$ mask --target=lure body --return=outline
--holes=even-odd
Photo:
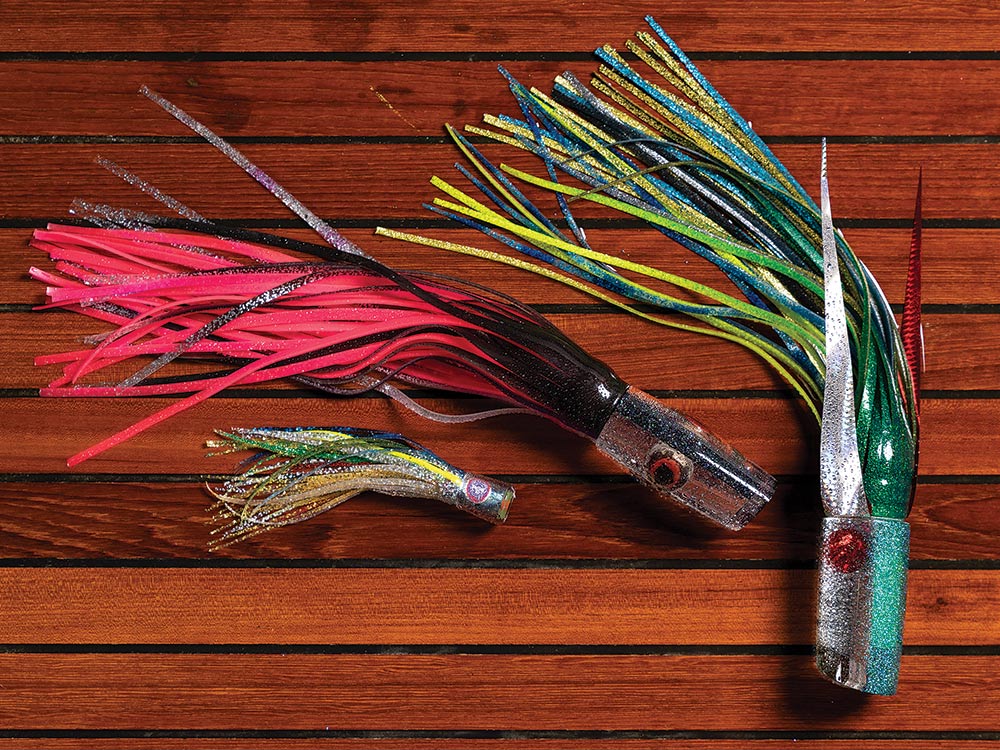
[[[891,695],[897,691],[906,597],[910,530],[906,521],[868,516],[831,516],[823,519],[819,546],[816,663],[820,673],[836,683],[868,693]]]
[[[816,664],[821,673],[834,682],[869,693],[888,695],[896,693],[902,644],[909,552],[909,524],[893,517],[878,517],[887,511],[868,500],[862,468],[855,417],[853,364],[830,200],[824,142],[821,176],[821,226],[824,262],[826,375],[821,426],[820,494],[827,517],[823,520],[818,556]],[[890,490],[882,492],[890,498],[898,495]]]

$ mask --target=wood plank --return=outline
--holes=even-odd
[[[715,390],[766,389],[791,390],[773,370],[751,352],[724,340],[655,325],[626,314],[552,314],[546,317],[593,356],[607,363],[626,381],[645,390]],[[1000,315],[961,314],[927,315],[923,318],[927,368],[923,375],[922,387],[927,390],[1000,390],[1000,349],[997,345]],[[34,367],[34,358],[40,355],[89,348],[81,342],[85,336],[109,330],[110,326],[71,313],[51,314],[23,313],[0,313],[0,336],[7,344],[8,365],[2,377],[3,387],[38,388],[61,374],[62,367]],[[107,381],[136,371],[143,361],[90,378],[90,382]],[[205,371],[205,363],[173,364],[173,373]]]
[[[14,644],[302,644],[585,645],[589,646],[810,644],[814,636],[814,570],[617,570],[341,569],[320,570],[202,569],[0,568],[0,591],[7,615],[0,624],[0,642]],[[1000,571],[915,570],[910,574],[906,624],[907,645],[981,646],[1000,641]],[[710,626],[703,616],[712,613]]]
[[[809,656],[735,656],[331,655],[1,654],[0,671],[4,676],[3,726],[20,729],[57,727],[65,729],[230,729],[236,724],[260,729],[301,730],[620,730],[816,731],[833,730],[896,731],[991,731],[996,718],[985,708],[1000,699],[998,657],[907,656],[903,659],[900,692],[891,700],[851,693],[820,679]],[[928,696],[933,696],[934,711],[928,711]]]
[[[0,107],[5,136],[59,135],[190,135],[186,129],[135,93],[144,84],[163,94],[224,136],[442,136],[445,121],[458,125],[479,122],[484,113],[515,112],[517,107],[493,61],[388,60],[363,62],[41,61],[0,63],[0,89],[6,93]],[[993,60],[725,60],[700,63],[701,71],[764,136],[921,136],[994,135],[998,108],[986,105],[1000,86],[1000,62]],[[555,76],[567,68],[585,81],[598,66],[594,61],[504,61],[504,66],[523,83],[548,91]]]
[[[548,484],[516,482],[517,498],[506,524],[494,528],[442,504],[366,494],[335,510],[301,525],[278,529],[238,545],[208,553],[209,529],[208,496],[198,482],[119,482],[0,483],[0,547],[4,558],[101,559],[289,559],[336,560],[388,559],[601,560],[702,560],[707,559],[814,560],[821,508],[814,476],[800,481],[780,484],[775,498],[740,534],[729,533],[662,503],[628,482]],[[915,560],[999,560],[1000,510],[996,484],[919,484],[909,521],[912,528],[911,557]]]
[[[448,425],[431,423],[383,399],[372,398],[331,401],[297,398],[263,398],[247,401],[219,397],[150,430],[80,467],[88,472],[179,473],[195,467],[209,474],[227,471],[231,463],[220,456],[202,460],[202,443],[213,429],[244,425],[275,424],[304,425],[320,422],[399,431],[421,441],[444,458],[467,469],[489,473],[546,474],[614,473],[616,465],[598,454],[592,444],[534,416],[501,417],[485,425],[459,431]],[[37,472],[68,472],[63,460],[72,454],[167,405],[167,400],[155,398],[84,401],[73,399],[6,398],[9,448],[0,459],[0,473]],[[773,474],[799,474],[814,471],[815,429],[805,412],[790,400],[756,399],[663,399],[663,403],[695,418]],[[998,474],[996,459],[986,447],[1000,438],[1000,399],[931,400],[923,401],[920,467],[922,475]],[[456,409],[454,402],[422,398],[423,405],[440,410]],[[471,398],[462,403],[474,409],[476,401]]]
[[[466,0],[444,4],[389,4],[360,0],[334,6],[318,6],[303,0],[257,0],[235,8],[224,5],[192,7],[177,0],[159,0],[139,6],[124,0],[102,3],[100,14],[79,12],[53,0],[8,0],[0,17],[0,48],[14,50],[131,51],[135,50],[266,51],[367,52],[443,50],[536,51],[588,51],[606,42],[619,43],[641,26],[650,6],[631,0],[610,5],[589,1],[568,7],[560,3],[542,6],[527,0],[511,0],[482,13],[482,5]],[[688,52],[707,50],[802,50],[806,51],[901,50],[993,50],[999,14],[991,3],[972,6],[958,0],[909,2],[904,9],[892,3],[843,2],[828,0],[810,3],[770,2],[763,10],[735,0],[698,0],[658,11],[658,19]]]
[[[536,417],[504,417],[462,431],[423,419],[383,399],[374,398],[327,401],[310,398],[255,399],[251,402],[222,398],[209,401],[179,419],[174,419],[81,467],[88,471],[176,473],[195,467],[210,474],[228,470],[232,461],[226,458],[202,459],[204,441],[214,428],[237,426],[239,422],[301,424],[335,421],[346,425],[399,431],[421,441],[444,458],[467,469],[495,473],[607,473],[615,471],[615,464],[599,455],[592,444]],[[118,399],[95,401],[68,399],[9,398],[4,400],[10,447],[0,459],[0,472],[67,472],[65,458],[101,438],[168,404],[164,399]],[[797,419],[808,429],[805,413],[799,416],[791,401],[747,401],[716,399],[667,401],[744,448],[774,471],[793,473],[807,468],[802,434],[796,427]],[[980,429],[976,436],[981,439],[983,424],[996,409],[974,410],[978,401],[961,401],[961,418],[949,409],[936,410],[937,402],[929,402],[926,419],[933,423],[935,413],[947,416],[951,441],[937,443],[944,462],[934,458],[934,442],[926,445],[925,466],[958,466],[965,457],[955,439],[967,429]],[[473,398],[458,404],[443,400],[420,400],[426,407],[445,410],[474,409],[482,406]],[[771,421],[766,434],[762,434],[761,420],[766,413]]]
[[[0,144],[0,159],[17,179],[4,181],[0,188],[0,218],[63,217],[74,197],[156,211],[161,206],[93,163],[98,154],[123,164],[175,197],[210,217],[288,218],[286,209],[210,146],[199,144]],[[836,142],[829,147],[830,178],[835,219],[905,219],[912,216],[917,171],[924,169],[924,219],[932,220],[989,219],[1000,215],[1000,144],[984,143],[853,144]],[[451,168],[459,152],[448,144],[268,144],[246,144],[243,151],[315,212],[334,221],[428,218],[429,214],[419,206],[438,192],[427,183],[434,172],[458,183],[462,178]],[[776,145],[775,154],[811,188],[818,181],[819,145],[810,143]],[[536,171],[541,168],[537,159],[505,145],[491,145],[483,151],[491,158]],[[576,210],[584,225],[588,217],[621,217],[610,209],[588,205]],[[539,202],[543,210],[556,212],[554,199]],[[969,164],[984,165],[970,171]]]
[[[994,304],[1000,297],[1000,274],[996,273],[996,257],[1000,257],[1000,229],[925,229],[923,244],[923,300],[925,304]],[[533,274],[501,268],[494,263],[374,236],[370,229],[345,229],[343,234],[392,267],[413,270],[441,268],[446,261],[448,274],[489,285],[528,303],[582,303],[592,299],[565,286]],[[668,270],[674,270],[700,282],[722,285],[727,283],[713,267],[649,229],[589,229],[588,238],[596,249],[615,254],[625,252],[632,260]],[[910,230],[906,229],[851,229],[844,231],[853,248],[874,273],[891,303],[902,304]],[[6,260],[0,267],[0,304],[43,302],[43,288],[27,276],[26,269],[33,265],[46,266],[45,255],[28,247],[31,229],[0,229],[0,247]],[[477,232],[457,228],[421,230],[425,235],[495,250],[497,244]],[[309,230],[276,230],[280,234],[312,242],[316,238]]]

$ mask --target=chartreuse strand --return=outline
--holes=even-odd
[[[706,285],[650,267],[576,245],[546,233],[536,231],[512,222],[461,192],[439,178],[432,178],[435,186],[457,199],[462,200],[462,205],[435,198],[435,205],[478,219],[483,219],[496,226],[537,244],[541,243],[561,251],[573,253],[595,261],[644,275],[694,292],[727,306],[744,317],[769,325],[795,338],[799,338],[821,348],[822,340],[815,332],[771,312],[754,306]],[[664,297],[673,304],[684,306],[683,301],[642,286],[636,286],[646,294]],[[720,314],[726,308],[720,308]]]

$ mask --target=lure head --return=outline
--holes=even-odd
[[[824,519],[818,556],[819,578],[816,661],[821,675],[838,684],[872,694],[893,695],[897,687],[905,606],[909,545],[909,525],[902,520],[870,517],[829,517]]]
[[[661,494],[669,496],[726,528],[738,531],[757,514],[774,494],[775,479],[696,423],[637,389],[629,387],[619,400],[596,441],[599,449],[628,469],[632,475]]]
[[[491,523],[500,524],[506,520],[510,506],[515,496],[515,489],[509,484],[476,474],[460,472],[458,481],[449,483],[447,490],[440,495],[440,499],[456,507]]]

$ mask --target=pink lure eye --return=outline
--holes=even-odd
[[[467,498],[474,504],[479,504],[483,502],[488,498],[491,489],[489,484],[484,480],[478,477],[475,477],[468,481],[464,489]]]

